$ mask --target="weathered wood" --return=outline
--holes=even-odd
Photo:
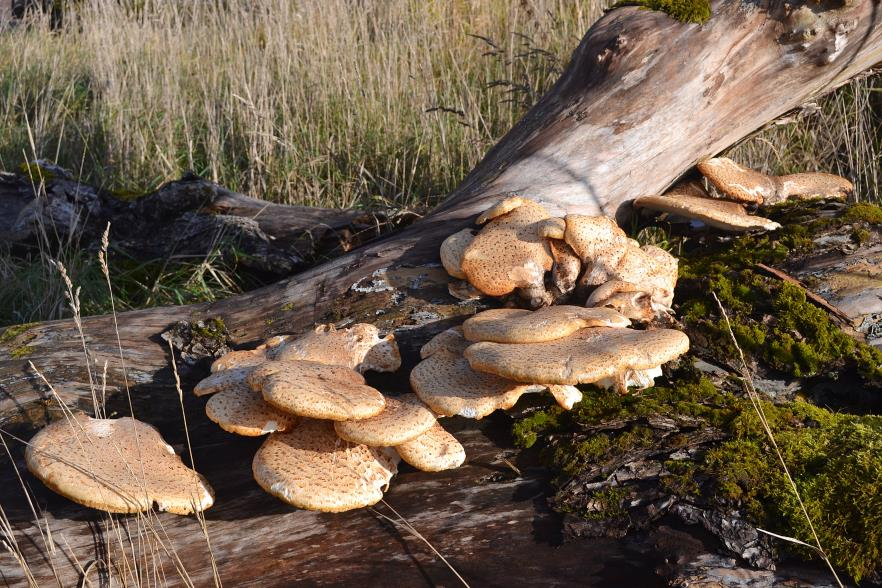
[[[342,210],[270,203],[234,192],[192,175],[164,185],[155,191],[136,199],[121,199],[115,195],[75,180],[63,169],[43,163],[28,165],[29,175],[0,173],[0,240],[15,246],[32,245],[44,239],[77,242],[81,247],[95,250],[107,224],[111,225],[111,239],[115,247],[136,258],[144,260],[203,256],[216,251],[226,254],[236,253],[241,265],[282,277],[304,267],[320,254],[336,250],[347,250],[367,239],[377,236],[384,221],[383,213],[350,209]]]
[[[878,2],[805,3],[814,25],[802,33],[789,15],[796,3],[716,0],[711,21],[702,26],[677,23],[662,14],[631,8],[613,10],[588,31],[560,80],[435,211],[409,229],[272,286],[218,303],[123,313],[118,320],[137,415],[147,419],[161,405],[166,419],[178,396],[170,387],[169,353],[158,335],[176,321],[221,317],[235,343],[246,344],[280,332],[299,332],[316,322],[368,321],[393,330],[405,346],[405,374],[413,362],[415,345],[475,308],[458,304],[445,294],[444,276],[436,265],[440,240],[467,224],[502,192],[518,192],[543,201],[553,213],[626,215],[628,199],[663,190],[701,159],[714,154],[778,116],[841,83],[882,58],[882,32]],[[196,463],[219,489],[219,505],[209,516],[213,536],[224,545],[221,575],[263,585],[284,584],[305,568],[314,582],[352,583],[381,568],[366,568],[353,541],[364,542],[386,559],[383,570],[405,570],[401,554],[417,549],[405,538],[393,553],[376,532],[376,522],[363,512],[335,518],[290,511],[257,494],[245,471],[250,454],[235,457],[225,449],[224,463],[215,470],[201,452]],[[481,485],[473,467],[440,476],[404,475],[389,498],[478,585],[511,584],[558,576],[561,584],[586,582],[585,565],[604,543],[582,544],[568,552],[547,549],[541,532],[531,536],[532,520],[541,526],[548,519],[532,501],[518,502],[520,485]],[[0,362],[0,417],[4,427],[39,423],[49,409],[47,392],[27,363],[31,360],[67,402],[89,406],[91,399],[78,332],[69,320],[38,325],[1,339],[5,356]],[[122,378],[113,319],[95,316],[82,322],[93,366],[108,365],[108,393],[118,392]],[[69,536],[84,537],[88,518],[81,510],[51,502],[50,511]],[[196,529],[191,522],[175,520],[168,525],[177,545]],[[421,579],[452,586],[453,580],[434,562]],[[205,553],[193,546],[194,567],[207,584]],[[481,450],[470,428],[462,433],[472,461]],[[611,580],[622,584],[615,562],[603,562]],[[357,556],[336,556],[331,546],[341,544]],[[239,482],[225,481],[226,471],[236,469]],[[204,372],[195,367],[184,374],[191,380]],[[311,525],[323,529],[317,539],[310,539]],[[620,563],[625,548],[609,553]],[[236,518],[231,525],[214,518]],[[650,585],[648,574],[636,582]]]

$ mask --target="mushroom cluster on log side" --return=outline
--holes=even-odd
[[[233,351],[214,361],[211,374],[193,389],[197,396],[213,394],[206,405],[206,414],[226,431],[249,436],[270,434],[253,459],[253,475],[260,486],[269,493],[299,508],[336,512],[373,505],[381,499],[397,469],[400,459],[423,471],[439,471],[457,467],[465,461],[465,451],[458,441],[438,424],[436,414],[413,394],[390,397],[365,384],[363,371],[397,371],[402,361],[393,334],[381,338],[375,325],[357,324],[343,330],[325,324],[300,337],[275,337],[253,350]]]

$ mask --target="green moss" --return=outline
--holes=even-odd
[[[778,264],[790,255],[809,251],[813,246],[813,236],[835,224],[842,225],[851,210],[859,208],[854,217],[871,218],[875,211],[882,211],[873,205],[854,205],[840,218],[811,220],[790,225],[773,234],[741,237],[718,247],[691,253],[681,258],[677,300],[687,332],[700,338],[713,355],[724,358],[735,357],[736,351],[712,293],[716,294],[730,318],[732,330],[738,343],[749,356],[762,361],[772,368],[796,377],[813,376],[845,368],[856,369],[865,379],[882,382],[882,353],[842,332],[825,311],[807,300],[801,288],[757,273],[755,263]],[[778,215],[798,223],[807,211],[796,206],[778,208]]]
[[[25,323],[23,324],[15,325],[5,328],[0,336],[0,344],[7,344],[26,332],[38,323]]]
[[[29,178],[35,181],[44,180],[50,180],[55,178],[55,174],[51,171],[47,169],[35,162],[31,163],[23,163],[19,165],[18,170],[20,174]]]
[[[224,344],[229,338],[229,334],[222,318],[218,317],[214,317],[207,320],[189,323],[194,338],[214,341],[220,344]]]
[[[27,345],[23,345],[14,348],[10,350],[10,357],[14,359],[20,359],[28,356],[32,354],[36,349],[36,347]]]
[[[672,385],[653,387],[636,396],[591,390],[572,413],[562,413],[556,406],[533,414],[515,424],[528,429],[534,443],[541,440],[546,461],[562,482],[589,468],[616,462],[616,457],[630,448],[647,447],[663,442],[638,420],[641,415],[660,415],[674,419],[699,418],[700,427],[715,427],[727,437],[693,459],[664,461],[667,473],[658,480],[660,489],[674,496],[723,504],[742,510],[753,523],[812,543],[812,536],[796,499],[749,400],[715,388],[710,381],[687,374]],[[882,417],[838,414],[799,400],[778,405],[762,401],[761,405],[822,541],[833,562],[858,579],[882,568]],[[624,499],[628,488],[607,488],[573,504],[558,504],[559,509],[593,520],[627,516]],[[581,433],[602,427],[604,422],[620,422],[625,414],[631,424],[593,434]],[[806,549],[801,555],[812,558],[815,554]],[[672,438],[666,439],[670,451]]]
[[[868,203],[857,203],[848,207],[842,216],[842,220],[849,223],[864,222],[871,224],[882,224],[882,207]]]
[[[711,8],[709,0],[628,0],[614,4],[614,8],[622,6],[639,6],[649,10],[659,11],[664,13],[681,22],[702,24],[711,18]]]
[[[296,308],[296,304],[293,302],[288,302],[281,306],[281,310],[285,312],[289,312],[294,310]]]

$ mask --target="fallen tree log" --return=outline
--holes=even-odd
[[[137,416],[159,424],[170,439],[182,441],[167,347],[159,336],[177,321],[222,320],[225,343],[246,344],[276,333],[300,331],[317,322],[364,321],[395,331],[404,348],[405,375],[419,343],[475,309],[446,296],[446,277],[437,265],[437,249],[443,238],[466,225],[502,193],[517,192],[542,200],[553,213],[626,215],[630,198],[663,190],[702,159],[729,146],[772,119],[833,88],[882,59],[882,16],[877,2],[784,4],[777,2],[743,3],[737,0],[718,0],[712,4],[713,16],[705,25],[684,25],[661,14],[630,7],[613,10],[588,31],[560,80],[433,213],[404,231],[267,288],[217,303],[131,312],[119,316],[119,332]],[[0,414],[4,428],[33,426],[45,420],[54,409],[50,393],[29,362],[49,381],[64,401],[89,408],[92,398],[78,330],[71,321],[59,321],[9,331],[1,338],[6,355],[0,363]],[[308,520],[337,528],[357,518],[331,519],[247,501],[255,489],[249,481],[220,475],[228,460],[209,456],[208,435],[197,443],[197,464],[218,487],[219,501],[230,500],[234,516],[222,507],[208,513],[210,527],[214,516],[239,519],[235,525],[215,524],[230,534],[220,572],[241,579],[240,558],[246,558],[268,574],[270,584],[284,582],[274,554],[291,553],[291,540],[280,543],[253,527],[269,512],[286,512],[271,523],[280,534],[310,535]],[[500,489],[497,482],[481,485],[475,468],[440,478],[429,498],[418,499],[402,484],[402,500],[422,510],[407,512],[443,538],[450,501],[462,500],[469,517],[496,507],[501,496],[519,495],[519,488]],[[501,535],[529,533],[526,519],[548,520],[516,499],[499,511],[517,522],[509,530],[494,524],[445,537],[439,545],[460,565],[471,566],[476,580],[496,581],[482,576],[481,563],[496,556]],[[82,321],[91,368],[99,374],[106,363],[108,393],[119,392],[123,378],[113,318],[99,316]],[[79,550],[92,539],[76,508],[55,521]],[[363,552],[350,548],[351,555],[334,560],[335,582],[364,577]],[[507,543],[503,562],[535,561],[535,541]],[[346,530],[373,544],[375,519],[364,517]],[[212,572],[206,557],[195,557],[189,572],[201,584],[208,583]],[[309,550],[290,555],[295,567],[320,556]],[[537,577],[550,577],[560,570],[551,558],[545,568],[540,562]],[[508,582],[523,569],[506,567],[499,583]],[[474,485],[469,499],[456,496],[461,483]],[[169,528],[178,537],[194,529],[182,523]],[[470,456],[482,445],[463,434]],[[42,579],[52,577],[44,558],[39,567]],[[196,367],[183,373],[191,379],[205,372]],[[38,562],[40,549],[32,544],[26,550]],[[188,413],[194,419],[198,404],[190,399]],[[388,380],[388,386],[402,386],[401,378]],[[262,536],[242,538],[249,528]]]
[[[167,259],[174,257],[203,257],[214,252],[235,256],[242,267],[282,277],[309,266],[317,256],[348,250],[366,240],[377,236],[386,222],[385,213],[351,209],[343,210],[271,203],[234,192],[191,174],[138,198],[125,198],[77,181],[63,168],[42,162],[35,162],[23,167],[26,174],[0,173],[0,241],[19,248],[33,245],[42,240],[72,242],[85,249],[96,251],[107,224],[111,226],[110,238],[114,248],[140,260]]]

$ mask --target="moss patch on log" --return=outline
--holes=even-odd
[[[711,16],[711,8],[709,0],[627,0],[622,2],[618,2],[612,7],[615,8],[626,6],[638,6],[645,9],[662,12],[681,22],[701,24],[709,20]]]
[[[554,474],[557,491],[551,502],[556,510],[588,522],[590,528],[618,534],[647,523],[646,513],[636,513],[634,505],[649,496],[653,504],[662,504],[667,496],[676,504],[739,516],[754,525],[813,544],[813,535],[751,402],[737,377],[716,374],[713,380],[695,367],[693,357],[737,369],[737,353],[712,292],[717,294],[731,321],[732,329],[751,369],[770,376],[803,378],[802,382],[852,379],[865,392],[882,394],[882,353],[842,332],[825,311],[811,302],[800,287],[762,274],[755,264],[773,265],[819,251],[828,236],[852,236],[853,242],[879,242],[882,208],[866,204],[852,206],[834,216],[820,214],[821,203],[794,203],[776,207],[771,216],[785,227],[774,233],[744,236],[695,248],[680,257],[681,274],[675,305],[694,347],[666,381],[639,394],[623,395],[585,386],[585,399],[568,412],[554,405],[521,415],[511,427],[516,445],[537,448]],[[829,558],[857,580],[882,573],[882,416],[836,412],[811,404],[798,392],[788,401],[759,401]],[[815,551],[776,541],[775,545],[808,558],[818,557]],[[637,477],[635,468],[649,473]]]
[[[581,403],[568,413],[555,406],[540,410],[517,421],[512,430],[517,444],[528,448],[541,440],[545,460],[558,475],[558,485],[599,464],[614,463],[621,456],[642,448],[650,450],[659,442],[641,419],[661,416],[677,421],[688,420],[693,426],[719,428],[727,438],[694,459],[666,459],[658,483],[659,489],[681,501],[721,504],[740,511],[757,526],[813,543],[811,532],[749,399],[719,389],[707,379],[688,374],[668,386],[656,386],[634,396],[590,389]],[[798,400],[778,405],[763,401],[762,407],[826,551],[836,565],[847,570],[856,580],[882,569],[882,417],[840,414]],[[627,501],[627,489],[613,487],[592,491],[585,502],[591,507],[568,508],[566,502],[556,501],[558,509],[591,520],[620,520]],[[815,557],[811,550],[797,549],[803,557]],[[669,446],[676,449],[678,439],[668,439]],[[596,431],[613,423],[619,428]]]

